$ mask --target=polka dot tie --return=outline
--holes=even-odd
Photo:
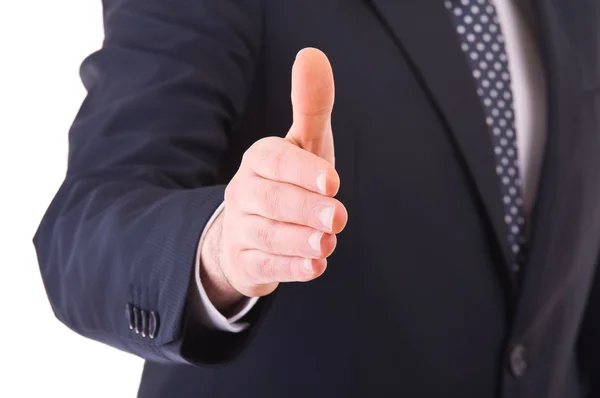
[[[443,2],[451,15],[461,42],[461,47],[471,66],[477,92],[482,102],[494,149],[496,164],[496,171],[503,196],[504,212],[504,220],[508,229],[508,242],[513,256],[512,270],[518,273],[526,263],[526,246],[525,223],[521,185],[518,163],[515,121],[508,58],[504,43],[504,39],[494,6],[491,0],[447,0]]]

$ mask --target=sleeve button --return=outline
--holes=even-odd
[[[509,356],[510,368],[512,373],[514,377],[519,378],[525,375],[528,366],[526,358],[526,351],[524,346],[519,344],[514,346],[510,351]]]
[[[144,310],[140,310],[141,319],[140,332],[142,337],[146,337],[146,336],[148,332],[148,312]]]
[[[134,321],[134,325],[135,333],[138,334],[140,333],[141,319],[140,309],[137,307],[133,307]]]
[[[150,339],[154,339],[156,336],[158,332],[159,324],[159,317],[157,312],[153,311],[151,311],[149,315],[148,322],[148,335]]]
[[[128,322],[129,328],[131,330],[133,330],[135,325],[134,323],[133,306],[129,303],[126,304],[125,312],[126,318]]]

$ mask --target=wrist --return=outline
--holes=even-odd
[[[245,297],[233,287],[225,275],[220,265],[222,248],[221,241],[222,235],[223,215],[223,211],[215,220],[207,232],[200,254],[200,279],[203,287],[209,299],[216,309],[225,316],[236,308],[238,303]]]

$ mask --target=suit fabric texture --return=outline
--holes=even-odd
[[[438,0],[192,0],[104,0],[105,40],[101,49],[83,61],[80,77],[89,93],[69,133],[68,172],[34,239],[45,285],[55,315],[77,333],[147,359],[138,397],[406,397],[551,398],[600,396],[600,282],[594,279],[600,241],[600,2],[593,0],[531,0],[526,4],[535,27],[547,79],[548,130],[537,200],[530,222],[530,257],[520,284],[510,269],[510,256],[491,139],[472,76],[446,8]],[[323,276],[310,284],[283,284],[245,317],[252,326],[239,335],[209,330],[193,321],[185,299],[191,287],[197,243],[206,222],[223,199],[224,187],[237,169],[245,149],[264,136],[285,136],[291,124],[290,72],[296,53],[304,47],[318,47],[329,56],[336,79],[336,101],[332,121],[341,187],[338,197],[348,209],[349,222]],[[136,325],[146,329],[151,321],[154,334],[135,333]]]

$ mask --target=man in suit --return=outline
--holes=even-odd
[[[301,0],[172,0],[104,0],[106,41],[82,66],[81,77],[89,93],[70,132],[69,170],[34,239],[48,295],[57,317],[76,332],[146,359],[139,397],[491,397],[550,398],[600,396],[599,282],[594,280],[600,240],[600,4],[593,0]]]

